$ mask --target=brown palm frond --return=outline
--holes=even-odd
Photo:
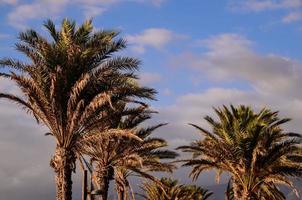
[[[31,29],[20,33],[18,37],[19,40],[15,49],[28,58],[28,63],[12,58],[5,58],[0,61],[0,76],[12,80],[20,89],[22,93],[22,98],[9,94],[0,93],[0,97],[10,100],[30,112],[40,122],[47,126],[56,143],[56,151],[51,163],[56,173],[57,189],[58,198],[71,199],[71,174],[74,169],[78,142],[85,133],[97,129],[102,130],[110,129],[112,121],[115,116],[114,105],[124,104],[154,99],[156,93],[154,89],[141,86],[134,81],[138,78],[136,74],[140,61],[135,58],[117,56],[113,54],[126,47],[125,39],[118,38],[118,32],[109,30],[93,31],[92,21],[88,20],[78,27],[73,20],[64,19],[58,30],[50,19],[43,23],[51,38],[44,37],[36,31]]]

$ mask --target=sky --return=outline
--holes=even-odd
[[[291,131],[301,132],[302,110],[302,0],[39,0],[28,1],[20,0],[0,0],[0,57],[24,58],[14,50],[13,44],[17,41],[17,34],[25,29],[32,28],[46,35],[42,25],[44,20],[51,18],[58,26],[65,16],[80,23],[86,19],[93,18],[93,23],[96,29],[117,29],[128,42],[128,47],[122,54],[139,58],[143,63],[140,70],[141,84],[153,87],[158,91],[157,101],[151,103],[152,107],[159,112],[149,123],[169,122],[167,126],[159,130],[156,134],[168,140],[171,149],[201,137],[196,131],[186,124],[193,123],[207,127],[202,118],[206,115],[213,115],[212,107],[232,104],[236,105],[241,104],[249,105],[257,110],[263,107],[279,110],[282,117],[289,117],[293,119],[285,128]],[[49,166],[49,161],[54,149],[54,142],[52,138],[44,136],[46,128],[36,124],[33,119],[14,105],[2,100],[0,100],[0,199],[16,200],[21,199],[54,199],[53,173]],[[0,90],[14,93],[19,91],[10,83],[0,78]],[[212,174],[205,174],[200,177],[199,183],[205,185],[215,184]],[[180,170],[174,175],[182,181],[188,182],[187,171]],[[78,174],[74,179],[76,199],[80,199],[78,194],[80,178]]]

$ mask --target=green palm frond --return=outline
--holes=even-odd
[[[300,177],[302,166],[300,155],[301,151],[301,134],[286,132],[281,127],[291,119],[286,118],[280,119],[277,112],[273,112],[266,108],[264,108],[257,113],[253,111],[251,107],[242,106],[234,107],[232,104],[230,107],[214,108],[218,121],[208,115],[205,119],[211,127],[211,132],[191,123],[190,125],[196,128],[205,136],[203,139],[195,141],[190,145],[179,147],[183,152],[191,153],[192,157],[191,159],[182,160],[184,166],[188,166],[193,167],[190,175],[193,179],[197,179],[202,172],[209,170],[215,170],[229,173],[234,181],[232,181],[232,186],[235,198],[240,198],[244,195],[248,195],[252,198],[265,200],[272,199],[284,199],[284,196],[277,186],[282,185],[294,188],[289,177]]]
[[[184,185],[178,184],[178,180],[173,180],[169,178],[163,178],[159,181],[161,182],[160,184],[156,182],[145,182],[142,187],[141,187],[144,192],[144,194],[139,195],[141,196],[147,200],[155,200],[153,199],[162,200],[176,200],[174,199],[183,200],[205,200],[209,198],[212,194],[212,192],[202,188],[195,185]]]

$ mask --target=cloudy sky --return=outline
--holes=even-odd
[[[169,122],[168,126],[156,132],[170,141],[171,148],[188,143],[199,136],[196,131],[186,125],[189,122],[205,125],[201,117],[213,113],[211,107],[226,104],[248,104],[258,109],[265,106],[280,111],[280,115],[294,118],[287,128],[293,131],[302,132],[302,47],[302,0],[138,0],[38,0],[34,1],[16,0],[0,0],[0,57],[9,57],[22,58],[14,50],[13,45],[16,41],[17,33],[29,27],[45,33],[41,25],[45,19],[52,18],[58,25],[65,16],[74,19],[80,23],[86,18],[93,18],[96,29],[121,29],[121,35],[128,40],[129,47],[124,53],[141,59],[143,63],[140,73],[142,84],[154,87],[158,90],[158,101],[152,103],[153,107],[160,112],[150,123]],[[16,200],[21,199],[54,199],[53,173],[49,166],[49,160],[54,148],[52,138],[43,136],[47,130],[35,124],[33,120],[13,105],[1,100],[0,105],[0,199]],[[9,83],[0,79],[0,90],[15,92],[18,90]],[[203,184],[214,184],[212,176],[203,175],[201,179]],[[177,171],[176,176],[185,182],[187,177],[182,171]],[[79,183],[79,177],[75,177],[75,182]],[[80,186],[76,184],[76,194]]]

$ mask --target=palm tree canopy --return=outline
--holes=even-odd
[[[51,37],[49,41],[34,30],[29,30],[19,34],[19,43],[16,44],[16,49],[27,57],[32,62],[26,63],[15,59],[7,58],[0,60],[0,66],[8,70],[10,73],[1,73],[0,76],[13,80],[21,90],[22,96],[0,93],[0,97],[9,99],[21,105],[29,112],[33,114],[36,119],[44,124],[49,128],[51,133],[56,139],[58,145],[65,148],[73,145],[78,135],[95,128],[105,128],[106,124],[102,123],[108,116],[108,107],[117,100],[132,101],[136,98],[141,98],[154,99],[155,90],[134,84],[137,77],[134,72],[139,68],[140,61],[134,58],[127,57],[113,56],[113,54],[125,48],[126,44],[125,40],[117,38],[118,32],[109,30],[93,31],[92,21],[88,20],[77,28],[75,22],[64,18],[60,30],[56,29],[54,24],[51,20],[46,21],[44,25]]]
[[[184,185],[178,184],[178,182],[179,181],[168,178],[162,178],[160,181],[161,185],[155,182],[145,182],[142,187],[142,188],[145,193],[146,194],[140,195],[142,196],[147,200],[155,200],[153,199],[162,200],[176,200],[174,199],[183,200],[205,200],[209,198],[212,194],[212,193],[207,190],[202,188],[195,185]]]
[[[177,153],[167,150],[162,150],[160,149],[167,146],[167,142],[160,138],[149,137],[155,130],[165,125],[166,124],[160,124],[145,128],[138,126],[151,117],[151,114],[155,112],[150,110],[145,106],[133,107],[129,108],[125,107],[116,110],[112,117],[120,116],[116,118],[120,121],[117,123],[112,122],[112,128],[105,131],[93,131],[88,134],[84,135],[78,143],[79,150],[82,154],[90,156],[94,160],[102,162],[104,166],[126,166],[128,161],[130,167],[132,161],[136,160],[135,164],[144,165],[145,171],[149,165],[149,171],[156,171],[156,165],[160,166],[160,159],[172,159],[176,157]],[[171,172],[172,165],[166,163],[164,171],[168,171]]]
[[[156,178],[152,176],[149,172],[158,171],[171,172],[175,168],[173,164],[162,162],[162,159],[174,159],[177,155],[174,151],[162,149],[167,146],[167,142],[160,138],[149,137],[153,131],[166,124],[160,124],[146,128],[138,127],[141,123],[150,118],[153,111],[149,110],[146,106],[138,106],[129,108],[125,107],[116,111],[115,116],[120,116],[114,119],[119,119],[119,123],[112,123],[113,127],[117,127],[107,130],[112,133],[102,132],[92,132],[84,136],[82,140],[79,141],[79,152],[90,157],[95,163],[95,170],[97,175],[96,180],[103,181],[99,179],[103,177],[105,171],[106,178],[112,179],[114,178],[117,186],[123,188],[125,192],[131,187],[127,179],[129,175],[138,175],[142,177],[156,181]],[[127,113],[127,115],[122,115],[119,113]],[[108,173],[110,174],[108,178]]]
[[[155,90],[145,87],[141,87],[137,82],[136,71],[139,67],[140,61],[134,58],[118,56],[112,56],[127,46],[125,40],[117,38],[119,32],[112,30],[94,31],[91,19],[77,27],[74,21],[64,19],[58,31],[51,20],[46,21],[44,25],[50,35],[49,39],[41,35],[34,30],[28,30],[19,34],[19,41],[16,45],[16,49],[25,55],[29,62],[25,62],[15,59],[7,58],[0,60],[0,68],[5,69],[0,73],[0,77],[12,80],[21,89],[21,95],[14,94],[0,93],[0,98],[6,98],[20,105],[40,122],[47,126],[50,134],[55,138],[57,144],[55,153],[50,163],[56,172],[57,200],[69,200],[72,196],[72,184],[71,175],[75,168],[76,155],[75,151],[78,139],[84,134],[95,129],[106,130],[110,125],[111,114],[114,108],[115,101],[138,103],[143,99],[154,99]]]
[[[205,120],[211,125],[211,132],[196,125],[190,124],[199,130],[205,137],[194,142],[189,146],[183,146],[179,148],[186,152],[190,152],[193,157],[185,161],[184,166],[193,166],[191,176],[196,180],[200,173],[207,170],[217,170],[218,176],[223,172],[231,173],[233,185],[235,184],[243,191],[250,192],[254,198],[263,199],[283,199],[282,194],[276,186],[280,184],[294,188],[292,181],[289,177],[298,177],[302,175],[301,156],[300,152],[301,140],[301,136],[296,133],[285,132],[281,126],[290,119],[280,119],[277,112],[273,112],[265,108],[257,113],[253,111],[250,107],[242,106],[235,107],[231,105],[230,108],[226,107],[214,109],[219,120],[216,120],[209,116],[205,116]]]

